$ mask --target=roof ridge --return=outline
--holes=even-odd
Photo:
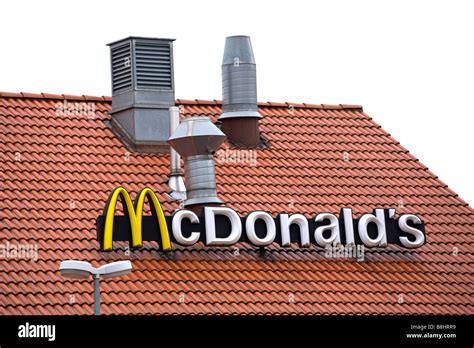
[[[109,96],[74,95],[64,94],[36,93],[22,92],[17,93],[13,92],[4,92],[0,91],[0,97],[5,98],[15,98],[38,99],[68,100],[89,101],[101,101],[110,102],[113,98]],[[363,107],[361,105],[353,104],[313,104],[309,103],[275,102],[268,101],[266,102],[258,102],[258,106],[265,107],[303,108],[305,109],[344,110],[352,110],[363,111]],[[222,105],[222,100],[184,99],[176,99],[176,104],[185,105]]]
[[[340,110],[345,109],[358,110],[363,111],[363,106],[356,104],[314,104],[308,103],[278,102],[274,102],[268,101],[266,102],[258,102],[258,106],[267,107],[299,108],[312,109],[335,109]],[[176,104],[187,105],[222,105],[222,100],[211,100],[193,99],[195,100],[187,99],[176,99]]]
[[[15,98],[38,99],[42,99],[65,100],[70,100],[93,101],[106,101],[110,102],[112,97],[106,96],[101,96],[79,95],[58,94],[40,93],[35,93],[21,92],[17,93],[11,92],[4,92],[0,91],[0,97],[5,98]]]

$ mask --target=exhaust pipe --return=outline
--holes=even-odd
[[[257,96],[256,65],[250,38],[247,36],[231,36],[226,38],[225,47],[222,65],[222,87],[223,111],[218,120],[222,122],[222,131],[227,135],[229,142],[238,147],[245,147],[252,148],[259,147],[261,143],[259,125],[259,121],[262,117],[258,111]]]
[[[181,157],[178,152],[174,149],[170,147],[170,177],[167,185],[172,189],[170,195],[174,200],[182,201],[186,200],[186,189],[183,178],[181,174],[181,167],[180,165]],[[179,120],[180,114],[179,107],[174,106],[169,108],[170,130],[170,134],[173,134],[179,124]]]
[[[205,205],[222,203],[217,194],[213,154],[225,139],[225,135],[210,121],[209,117],[203,116],[197,116],[184,119],[170,137],[168,143],[185,158],[185,171],[187,186],[187,197],[184,203],[185,207],[193,207],[198,211]]]

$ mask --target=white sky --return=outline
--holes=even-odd
[[[66,94],[111,95],[109,51],[105,44],[130,35],[177,38],[174,46],[176,97],[186,99],[221,99],[220,66],[226,35],[250,34],[257,62],[259,101],[362,104],[366,112],[380,124],[465,200],[474,206],[474,116],[474,42],[474,1],[263,1],[259,0],[219,1],[120,1],[45,1],[3,1],[0,9],[2,41],[0,60],[0,90],[12,92],[40,92]]]

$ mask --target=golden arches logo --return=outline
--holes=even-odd
[[[103,251],[111,251],[113,247],[113,236],[114,218],[118,199],[121,198],[124,212],[129,216],[132,237],[131,239],[133,247],[141,247],[143,243],[142,232],[143,208],[147,197],[151,207],[155,211],[160,230],[161,240],[161,247],[163,251],[167,251],[171,250],[171,245],[169,233],[165,217],[160,203],[155,193],[150,188],[146,187],[138,192],[133,204],[130,195],[126,189],[122,187],[116,187],[111,193],[104,208],[105,221],[103,241]]]

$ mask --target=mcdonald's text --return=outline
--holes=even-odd
[[[421,247],[425,242],[425,231],[423,221],[415,214],[403,214],[396,218],[394,209],[374,209],[372,213],[366,213],[355,219],[351,208],[342,208],[339,216],[326,212],[316,213],[312,219],[298,213],[281,213],[274,217],[266,211],[254,211],[242,217],[233,209],[226,207],[204,207],[204,216],[198,216],[190,210],[182,209],[169,216],[165,216],[155,193],[149,187],[139,191],[133,203],[128,192],[122,186],[113,190],[106,204],[103,214],[97,218],[97,237],[101,244],[101,249],[105,251],[113,251],[113,241],[129,241],[132,248],[143,248],[143,241],[156,241],[162,251],[170,251],[173,244],[188,247],[200,242],[210,247],[217,246],[230,246],[240,243],[248,243],[257,247],[265,247],[275,243],[283,247],[288,247],[295,242],[301,247],[308,247],[312,244],[322,247],[341,244],[354,245],[363,245],[368,248],[377,247],[385,247],[389,244],[396,244],[402,247],[411,249]],[[118,198],[122,201],[125,215],[115,215]],[[146,198],[150,204],[152,216],[142,215]]]

